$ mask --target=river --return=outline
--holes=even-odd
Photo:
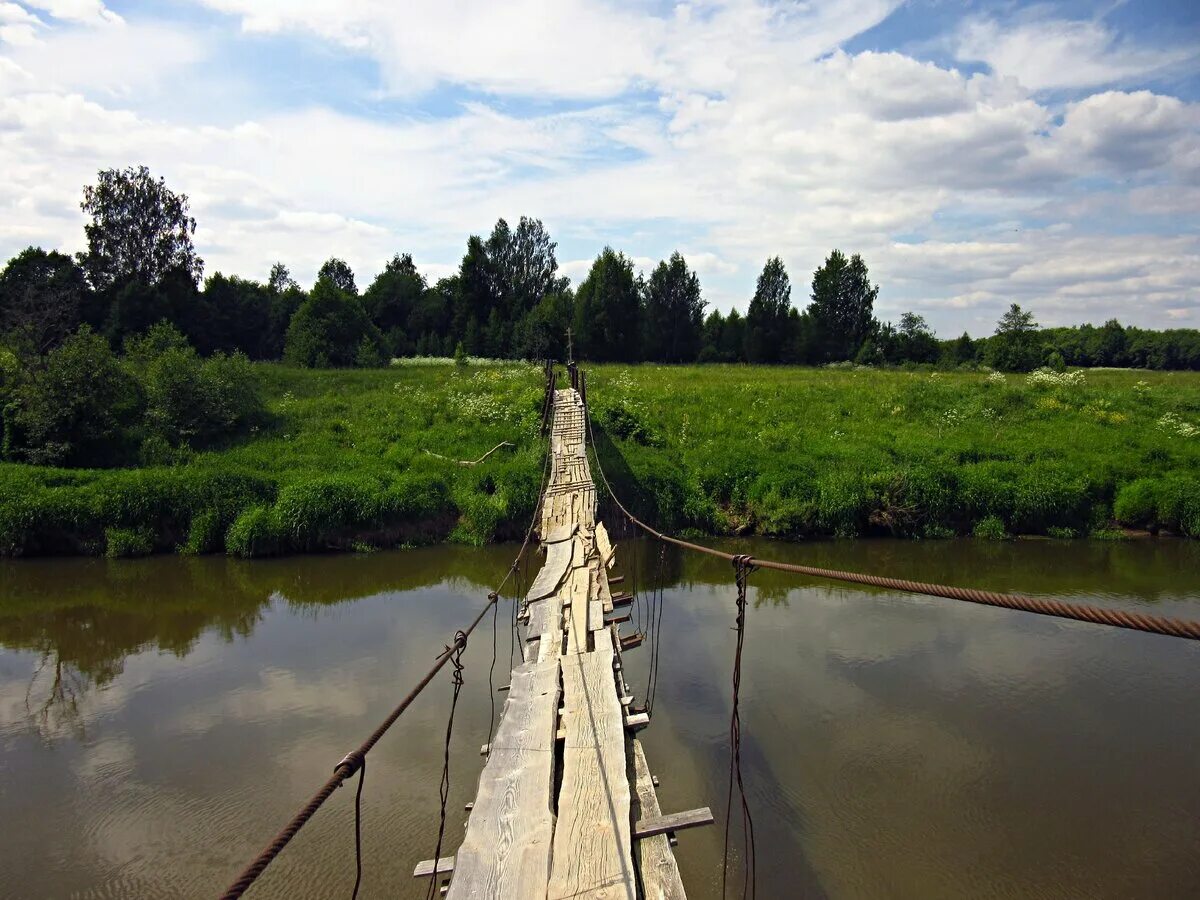
[[[741,698],[743,764],[756,841],[760,897],[1200,897],[1199,646],[1189,642],[935,599],[912,597],[761,571],[752,575]],[[0,562],[0,896],[17,898],[214,897],[402,696],[483,602],[488,585],[506,570],[516,548],[496,545],[246,562],[223,558],[59,559]],[[641,734],[665,812],[709,805],[718,825],[681,834],[677,854],[690,898],[719,898],[734,644],[732,569],[725,563],[625,540],[617,554],[644,589],[662,572],[661,647],[652,726]],[[816,543],[722,542],[724,548],[795,562],[1045,595],[1200,619],[1200,543],[1168,540],[1125,542],[872,541]],[[364,897],[424,897],[410,869],[433,853],[450,682],[447,669],[370,754],[363,799]],[[354,879],[353,783],[334,795],[249,896],[301,898],[348,896]],[[493,635],[489,618],[471,639],[452,739],[447,849],[457,846],[482,762],[478,747],[487,740]],[[494,685],[506,685],[511,651],[509,606],[503,605],[496,628]],[[625,654],[634,692],[643,700],[652,643]]]

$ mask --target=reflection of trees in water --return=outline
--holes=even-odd
[[[84,702],[90,689],[104,687],[122,674],[127,657],[151,649],[185,658],[205,633],[215,634],[228,643],[251,635],[273,602],[316,613],[322,608],[389,591],[407,591],[442,583],[467,595],[478,590],[482,602],[489,584],[508,568],[514,551],[509,545],[487,548],[444,547],[369,556],[331,556],[248,562],[219,558],[186,559],[165,557],[134,561],[38,560],[4,563],[0,570],[0,647],[32,652],[39,660],[26,689],[26,709],[33,725],[46,733],[82,727]]]

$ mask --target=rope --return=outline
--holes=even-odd
[[[743,897],[754,897],[756,890],[756,852],[752,818],[745,792],[740,755],[741,724],[740,719],[740,686],[745,627],[747,581],[754,568],[749,556],[737,556],[734,560],[737,593],[735,626],[737,635],[732,680],[732,707],[730,725],[730,764],[725,821],[724,850],[722,877],[722,897],[725,898],[729,859],[729,841],[733,788],[736,780],[741,806],[744,847]]]
[[[221,896],[223,900],[236,900],[241,897],[324,803],[345,781],[365,766],[366,755],[427,686],[446,663],[461,649],[458,642],[461,635],[462,647],[489,609],[498,601],[498,597],[515,573],[529,545],[538,517],[549,471],[550,448],[547,442],[542,483],[539,490],[539,497],[524,538],[516,557],[502,581],[489,595],[487,603],[467,628],[456,633],[454,644],[443,651],[426,674],[361,745],[346,755],[334,769],[334,773],[255,858],[236,878]],[[548,368],[546,384],[550,384],[551,373]]]
[[[455,634],[452,681],[453,690],[445,737],[443,767],[439,789],[440,799],[440,810],[438,836],[433,856],[434,864],[434,875],[429,882],[428,900],[434,900],[438,892],[439,880],[436,876],[438,860],[440,859],[446,821],[446,814],[450,785],[450,745],[457,702],[464,682],[463,675],[462,653],[466,645],[467,636],[461,631]]]
[[[896,591],[944,598],[1168,636],[1200,640],[1200,622],[1014,594],[907,580],[854,572],[785,563],[746,556],[754,567],[882,588]],[[598,451],[596,455],[597,467],[606,489],[619,509],[643,531],[659,540],[690,550],[733,562],[738,556],[666,535],[631,514],[616,496],[600,464]],[[589,432],[591,436],[591,419],[585,406]]]

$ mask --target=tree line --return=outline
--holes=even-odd
[[[878,321],[873,309],[879,292],[862,257],[833,250],[812,275],[808,301],[802,310],[794,302],[789,274],[778,256],[767,260],[745,312],[707,312],[698,275],[677,251],[643,277],[626,254],[606,246],[577,287],[559,273],[555,244],[539,219],[522,217],[514,228],[501,218],[487,237],[470,236],[457,272],[430,284],[409,254],[396,254],[362,291],[350,266],[336,257],[324,263],[312,288],[304,290],[278,262],[263,282],[217,273],[203,279],[204,265],[192,244],[196,226],[186,199],[142,167],[103,171],[83,195],[87,249],[76,256],[31,247],[10,260],[0,275],[0,339],[24,372],[35,371],[53,350],[84,328],[117,348],[165,320],[203,357],[228,353],[313,367],[377,366],[394,357],[463,355],[536,359],[561,355],[569,327],[578,358],[599,361],[712,362],[764,364],[981,365],[1016,371],[1051,365],[1200,369],[1200,330],[1155,331],[1123,327],[1114,320],[1100,326],[1040,329],[1030,313],[1013,304],[988,337],[937,339],[922,316],[907,311],[896,324]]]

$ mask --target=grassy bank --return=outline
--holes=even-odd
[[[1112,535],[1113,524],[1200,536],[1200,374],[1089,370],[1081,376],[1035,377],[839,369],[725,367],[590,366],[587,381],[602,461],[620,494],[665,528],[796,537],[889,534],[924,537],[976,534]],[[116,470],[71,470],[0,464],[0,554],[65,553],[133,555],[162,551],[256,556],[449,540],[477,544],[521,534],[537,500],[542,444],[537,432],[542,397],[540,372],[532,366],[408,366],[376,370],[311,371],[257,363],[270,415],[267,425],[221,449],[181,456],[175,466]],[[502,441],[513,442],[473,468],[440,458],[474,460]]]
[[[538,431],[543,393],[540,369],[523,365],[484,368],[412,367],[372,370],[315,371],[257,363],[269,411],[268,423],[224,448],[182,456],[174,466],[111,470],[68,470],[12,464],[0,465],[0,554],[88,553],[131,557],[157,551],[222,552],[246,556],[381,546],[445,540],[482,544],[524,528],[537,500],[542,452]],[[474,460],[503,440],[512,442],[478,467],[464,467],[432,455]]]
[[[1081,375],[1015,375],[795,368],[602,366],[589,369],[588,390],[594,419],[608,437],[597,436],[605,467],[627,495],[668,528],[691,528],[712,533],[757,533],[782,536],[892,534],[927,537],[972,534],[998,538],[1008,533],[1111,536],[1113,523],[1200,536],[1200,383],[1199,374],[1090,369]]]

